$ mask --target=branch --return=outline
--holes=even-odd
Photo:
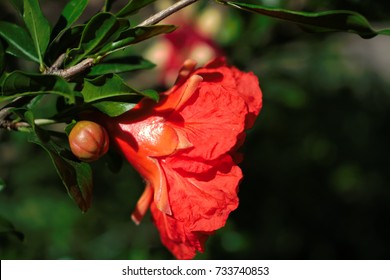
[[[65,69],[60,69],[60,67],[66,58],[66,54],[61,54],[49,69],[45,70],[44,74],[48,74],[60,76],[69,81],[70,80],[79,74],[85,71],[91,67],[95,64],[94,58],[88,58],[73,66]],[[138,25],[139,27],[144,26],[149,26],[157,23],[176,12],[184,8],[189,5],[194,3],[199,0],[182,0],[165,9],[159,12],[150,17]]]
[[[174,13],[184,8],[189,5],[194,3],[198,1],[199,0],[182,0],[164,10],[161,11],[147,19],[138,25],[139,26],[147,26],[155,24],[159,22]]]
[[[44,74],[48,74],[60,76],[69,81],[70,80],[74,77],[88,69],[94,65],[94,58],[87,58],[82,61],[79,63],[71,67],[64,69],[58,69],[58,65],[62,64],[62,62],[65,58],[65,54],[62,54],[56,61],[53,65],[44,72]],[[60,61],[62,61],[58,64],[56,64]]]

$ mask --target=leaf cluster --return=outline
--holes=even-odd
[[[63,9],[53,27],[43,13],[38,0],[9,0],[20,19],[19,23],[0,20],[0,104],[5,104],[2,110],[9,109],[3,119],[11,122],[25,124],[19,128],[30,133],[30,141],[42,147],[50,157],[69,194],[83,211],[87,211],[91,203],[92,183],[92,174],[90,165],[79,161],[70,153],[66,142],[57,137],[66,138],[66,131],[52,131],[36,125],[35,113],[39,112],[43,97],[55,98],[56,111],[49,119],[54,122],[70,124],[85,110],[98,110],[112,117],[117,116],[131,109],[143,96],[158,101],[159,96],[157,92],[152,90],[140,90],[128,85],[121,75],[128,72],[154,68],[153,63],[139,56],[119,51],[155,36],[173,31],[177,27],[170,25],[135,26],[133,16],[140,10],[156,0],[131,0],[116,13],[111,11],[113,0],[105,0],[100,11],[85,22],[79,23],[88,6],[88,0],[70,0]],[[37,71],[21,69],[10,69],[9,63],[16,58],[34,64]]]

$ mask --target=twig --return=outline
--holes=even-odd
[[[21,97],[16,97],[12,102],[8,103],[5,107],[1,108],[0,109],[0,128],[4,128],[10,130],[11,130],[15,129],[13,121],[8,119],[14,109],[24,105],[29,102],[32,98],[33,97],[27,96],[19,96]]]
[[[60,67],[63,63],[66,58],[66,53],[64,53],[60,55],[53,64],[50,68],[51,69],[59,69]]]
[[[88,58],[73,66],[65,69],[59,69],[65,59],[67,54],[61,54],[57,59],[50,68],[49,68],[43,73],[48,74],[57,75],[62,77],[67,80],[71,80],[76,76],[94,65],[95,61],[93,58]],[[157,23],[174,13],[184,8],[189,5],[194,3],[199,0],[181,0],[166,9],[159,12],[150,17],[138,25],[138,27],[149,26]]]
[[[74,77],[88,69],[94,65],[94,58],[87,58],[83,60],[79,63],[75,65],[65,69],[59,69],[55,67],[54,67],[57,61],[59,61],[61,57],[61,55],[56,61],[50,68],[45,71],[45,74],[48,74],[60,76],[67,80],[71,80]]]
[[[142,22],[143,23],[138,24],[139,28],[141,26],[147,26],[155,24],[159,22],[174,13],[191,4],[198,1],[199,0],[182,0],[164,10],[161,11]]]
[[[0,128],[5,128],[9,130],[13,129],[12,128],[12,122],[8,120],[7,119],[11,112],[14,108],[15,107],[5,107],[7,108],[2,108],[0,111]]]

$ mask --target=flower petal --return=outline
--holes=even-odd
[[[236,81],[237,86],[237,90],[239,94],[244,100],[248,108],[249,113],[246,117],[245,125],[245,129],[248,129],[252,127],[262,107],[262,93],[260,89],[258,80],[256,76],[252,73],[244,73],[235,68],[231,68]]]
[[[174,256],[178,259],[191,259],[195,257],[197,251],[204,252],[204,246],[207,239],[213,232],[192,232],[187,230],[183,222],[177,220],[171,217],[160,212],[156,206],[153,203],[151,206],[151,210],[153,221],[159,232],[161,240],[164,246],[168,248]]]
[[[230,93],[236,89],[227,87],[218,83],[208,82],[202,82],[198,85],[199,89],[187,102],[182,108],[167,117],[167,122],[171,122],[172,126],[176,125],[176,129],[186,136],[189,141],[195,148],[188,151],[189,156],[196,158],[202,158],[206,160],[212,160],[230,151],[236,144],[238,135],[242,133],[244,129],[245,118],[248,112],[247,107],[243,99]]]
[[[160,233],[162,243],[179,259],[192,259],[198,251],[203,253],[205,241],[216,230],[224,226],[230,212],[234,210],[238,205],[237,188],[242,176],[241,170],[234,164],[229,156],[225,156],[217,161],[207,163],[190,161],[185,158],[169,158],[161,163],[166,175],[169,186],[169,196],[176,199],[171,199],[172,215],[166,215],[158,209],[153,202],[151,208],[153,220]]]
[[[168,158],[160,163],[164,170],[169,187],[168,192],[173,218],[183,222],[188,231],[213,231],[223,226],[228,216],[238,205],[238,199],[237,195],[238,185],[242,177],[242,171],[233,162],[230,156],[226,155],[214,161],[206,163],[198,161],[188,160],[184,158]]]

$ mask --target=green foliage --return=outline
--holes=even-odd
[[[34,48],[33,42],[27,31],[23,28],[15,24],[3,21],[0,21],[0,36],[8,43],[8,47],[6,50],[9,54],[25,59],[33,61],[39,63],[39,57]]]
[[[118,20],[113,14],[107,13],[99,13],[90,20],[83,31],[79,46],[75,49],[70,50],[68,53],[68,60],[72,61],[68,65],[73,66],[79,62],[83,59],[97,52],[104,46],[111,43],[117,39],[123,29],[125,29],[129,26],[129,22],[126,20]]]
[[[177,27],[172,25],[151,25],[153,26],[142,27],[138,27],[130,28],[122,32],[119,37],[116,41],[106,45],[99,53],[107,53],[109,54],[122,49],[126,47],[146,40],[162,34],[173,32]]]
[[[96,76],[108,74],[113,73],[121,73],[133,71],[138,70],[144,70],[154,68],[155,64],[138,56],[131,56],[129,57],[125,57],[109,59],[105,59],[100,63],[92,67],[90,72],[88,74],[91,76]]]
[[[16,230],[13,224],[9,221],[1,216],[0,217],[0,241],[7,236],[11,235],[14,236],[21,241],[23,241],[24,237],[23,233],[20,232]]]
[[[62,78],[58,76],[53,75],[49,75],[33,74],[25,72],[19,71],[15,71],[7,75],[3,82],[2,89],[2,96],[0,96],[0,100],[7,100],[22,96],[33,96],[41,94],[54,94],[62,96],[66,98],[70,104],[75,102],[75,94],[73,90],[75,85],[67,82]]]
[[[43,71],[45,64],[44,66],[43,58],[50,39],[51,28],[48,21],[44,16],[41,10],[39,5],[38,0],[24,0],[23,18],[25,22],[26,26],[30,33],[30,35],[33,40],[34,45],[39,59],[40,67],[41,71]]]
[[[102,112],[112,117],[118,116],[131,109],[132,109],[139,100],[138,96],[144,96],[152,99],[157,102],[159,98],[158,93],[154,91],[140,91],[130,87],[125,83],[121,77],[115,74],[109,74],[89,80],[85,80],[84,87],[81,92],[86,103],[90,103]]]
[[[136,13],[142,8],[156,1],[157,0],[130,0],[127,5],[122,8],[117,14],[118,17],[126,17],[132,15]]]
[[[83,13],[88,4],[88,0],[72,0],[67,3],[67,4],[63,10],[57,22],[52,31],[51,36],[52,40],[58,36],[67,31],[79,18]]]
[[[130,1],[119,13],[120,18],[111,13],[105,12],[99,12],[84,24],[75,24],[87,7],[88,1],[69,1],[62,11],[52,31],[48,21],[42,12],[37,0],[30,0],[18,1],[10,1],[23,19],[25,26],[21,26],[7,21],[0,21],[0,36],[8,44],[4,47],[0,44],[0,70],[4,69],[7,58],[5,52],[19,58],[39,63],[41,73],[37,73],[18,70],[4,74],[0,80],[1,84],[0,102],[18,100],[15,104],[24,108],[28,107],[33,109],[41,104],[41,99],[33,99],[37,96],[46,96],[57,95],[59,103],[63,100],[65,105],[57,106],[58,111],[56,115],[63,120],[70,121],[85,108],[90,108],[89,103],[99,110],[111,116],[117,116],[133,108],[136,103],[144,96],[158,101],[158,94],[154,91],[141,91],[129,87],[121,77],[115,74],[151,68],[155,65],[139,56],[126,56],[118,58],[107,59],[102,63],[85,71],[86,79],[65,80],[56,70],[74,66],[91,56],[97,63],[110,53],[136,43],[167,32],[171,32],[174,28],[170,26],[155,26],[139,29],[131,27],[128,17],[154,1]],[[82,211],[87,211],[90,205],[92,188],[92,174],[89,164],[78,162],[62,144],[54,141],[50,136],[51,132],[36,125],[30,111],[23,115],[17,109],[13,110],[14,120],[25,121],[30,124],[32,130],[23,130],[31,132],[30,141],[39,145],[48,153],[69,194],[78,205]],[[66,54],[66,59],[50,70],[49,65],[54,63],[62,54]],[[108,1],[105,4],[107,11],[112,2]],[[84,99],[85,104],[75,104]],[[48,76],[47,71],[54,74]]]
[[[0,40],[0,77],[3,72],[5,65],[5,51],[3,45]]]
[[[20,14],[21,15],[23,15],[24,7],[24,0],[9,0],[11,3]]]
[[[234,7],[256,13],[296,23],[305,30],[311,32],[330,32],[339,31],[355,33],[366,39],[374,37],[380,34],[385,35],[390,35],[390,29],[386,29],[375,31],[365,17],[358,13],[350,11],[339,10],[314,13],[293,11],[276,8],[268,8],[264,6],[231,1],[226,1],[216,0],[219,2]]]
[[[246,176],[240,190],[241,206],[223,232],[218,232],[209,246],[225,248],[223,252],[216,249],[198,258],[322,258],[345,257],[334,245],[338,242],[355,249],[354,253],[362,258],[389,256],[381,249],[387,241],[388,229],[370,217],[389,213],[388,202],[389,193],[385,186],[389,179],[385,167],[389,165],[386,154],[387,135],[383,135],[388,119],[388,84],[379,78],[384,73],[370,68],[376,50],[366,50],[367,61],[359,65],[350,64],[356,57],[352,49],[340,50],[345,42],[324,33],[316,44],[312,37],[296,36],[286,23],[282,29],[271,17],[296,24],[309,32],[353,32],[364,38],[390,34],[389,29],[375,30],[363,15],[347,10],[337,10],[345,2],[327,3],[332,10],[311,13],[305,11],[322,8],[312,1],[304,7],[304,12],[233,1],[216,0],[225,5],[267,16],[256,18],[232,9],[226,12],[219,35],[229,61],[241,68],[259,74],[264,96],[264,107],[258,123],[248,136],[243,167]],[[144,97],[159,102],[157,91],[137,89],[157,84],[152,76],[144,75],[139,79],[135,71],[152,69],[155,65],[141,56],[145,45],[137,45],[160,35],[176,31],[177,26],[162,24],[136,26],[141,17],[138,13],[156,0],[130,0],[122,7],[114,7],[121,1],[103,0],[101,9],[88,19],[83,19],[89,0],[69,0],[54,16],[53,29],[41,9],[45,2],[36,0],[9,0],[18,18],[8,15],[0,20],[0,123],[27,134],[0,131],[0,212],[9,218],[36,242],[24,243],[23,235],[7,220],[0,216],[0,257],[15,258],[170,258],[158,241],[158,237],[150,222],[135,231],[129,224],[127,214],[120,210],[135,204],[144,184],[133,170],[121,166],[122,159],[112,150],[100,161],[94,164],[95,187],[92,186],[92,165],[78,161],[69,151],[66,137],[69,130],[85,111],[97,110],[113,118],[132,109]],[[51,176],[47,161],[52,164],[69,195],[84,213],[91,207],[92,189],[98,206],[86,215],[80,215],[76,207],[63,198],[64,189],[56,189],[58,177]],[[87,59],[92,59],[92,64],[65,77],[63,73],[75,69]],[[333,53],[347,51],[349,60],[342,61]],[[328,225],[334,222],[345,231],[335,233]],[[371,10],[370,18],[380,18],[378,12]],[[11,250],[5,250],[3,244],[13,244]],[[35,145],[24,145],[26,138]],[[357,244],[370,240],[366,247]],[[39,157],[40,152],[48,154],[46,158]],[[107,166],[117,174],[106,172]],[[356,236],[361,230],[366,237]],[[115,191],[110,188],[115,179]],[[108,223],[102,226],[101,217]],[[348,259],[356,256],[349,252]]]
[[[130,96],[143,95],[158,101],[158,94],[155,93],[143,92],[130,87],[116,74],[108,74],[110,75],[101,76],[92,80],[86,80],[82,92],[84,99],[84,101],[88,103],[91,102],[112,97],[123,96]]]
[[[62,148],[52,141],[49,135],[44,131],[35,125],[34,118],[31,112],[29,110],[24,114],[26,119],[32,128],[33,132],[30,136],[29,141],[42,147],[49,155],[58,173],[70,196],[76,203],[83,212],[86,212],[89,208],[91,204],[93,184],[92,181],[92,172],[89,164],[77,160],[70,151]]]

